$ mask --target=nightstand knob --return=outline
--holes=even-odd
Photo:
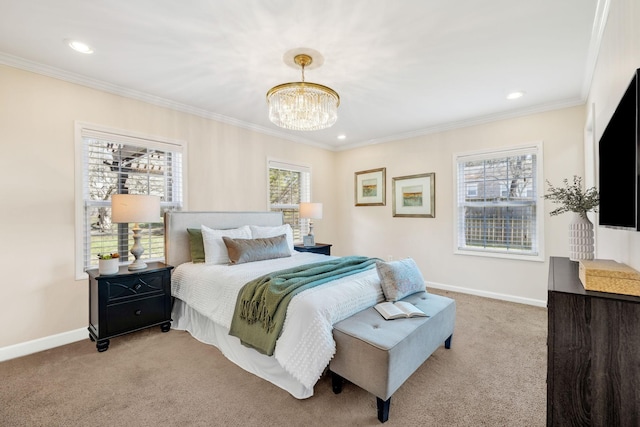
[[[141,315],[141,310],[139,309],[135,311],[135,315],[137,316]]]

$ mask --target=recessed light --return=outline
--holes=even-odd
[[[522,97],[526,93],[523,91],[514,91],[510,93],[505,97],[509,100],[514,100]]]
[[[76,51],[82,53],[86,54],[90,54],[94,52],[92,48],[90,46],[83,42],[76,40],[65,40],[69,47],[70,47]]]
[[[342,140],[346,139],[346,135],[342,134],[341,134],[337,136],[337,139]]]

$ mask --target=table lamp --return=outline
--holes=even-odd
[[[303,246],[315,246],[315,244],[312,219],[322,219],[323,213],[323,207],[322,203],[300,202],[299,213],[301,218],[309,219],[309,231],[308,235],[303,237]]]
[[[140,232],[139,223],[144,222],[160,222],[160,200],[159,196],[123,194],[113,194],[111,198],[112,211],[111,212],[111,219],[113,223],[134,223],[133,232],[134,243],[130,250],[135,258],[134,262],[129,265],[128,270],[138,270],[146,268],[147,264],[139,258],[144,251],[144,247],[140,243]]]

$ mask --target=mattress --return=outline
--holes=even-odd
[[[242,345],[239,339],[228,334],[238,293],[247,282],[264,274],[300,265],[326,261],[328,256],[311,253],[297,253],[290,257],[233,265],[218,265],[183,263],[176,267],[172,279],[172,294],[176,299],[172,315],[173,321],[172,328],[187,331],[200,341],[216,346],[230,360],[250,372],[282,388],[298,399],[308,398],[313,395],[313,388],[335,353],[335,344],[332,333],[332,325],[383,300],[383,295],[375,267],[367,271],[338,279],[304,291],[294,297],[288,307],[283,330],[276,343],[274,356],[267,356]]]

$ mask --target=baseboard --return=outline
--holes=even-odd
[[[0,362],[42,351],[79,341],[88,338],[88,333],[86,328],[82,328],[75,330],[66,332],[10,346],[0,348]],[[434,282],[426,282],[428,288],[432,288],[496,299],[542,307],[547,307],[547,301],[533,299],[467,288],[447,285]]]
[[[35,353],[86,339],[88,339],[88,332],[86,328],[82,328],[70,331],[22,343],[0,348],[0,362]]]
[[[434,282],[426,282],[427,288],[431,287],[432,288],[474,295],[484,297],[502,300],[535,306],[542,307],[547,307],[547,300],[539,300],[514,296],[512,295],[491,292],[468,288],[447,285]]]

